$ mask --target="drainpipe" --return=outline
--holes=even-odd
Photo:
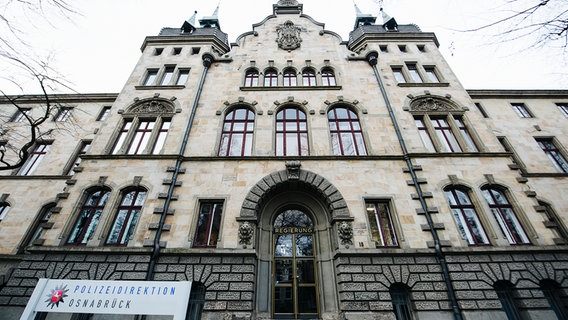
[[[154,239],[153,246],[153,250],[147,270],[146,280],[153,280],[154,276],[155,266],[159,258],[161,248],[160,245],[160,241],[163,229],[174,191],[183,160],[184,153],[188,144],[188,140],[192,127],[203,86],[207,72],[214,59],[212,55],[208,54],[204,54],[202,58],[204,67],[198,86],[194,102],[183,139],[178,156],[169,187],[163,210]]]
[[[437,231],[434,227],[434,224],[420,185],[417,179],[416,173],[413,166],[412,160],[409,154],[399,126],[394,114],[393,109],[381,78],[377,69],[378,55],[375,51],[367,55],[367,61],[372,67],[388,110],[390,118],[392,122],[405,160],[420,202],[422,209],[424,213],[434,241],[434,247],[438,261],[442,269],[444,280],[448,289],[449,297],[452,305],[452,309],[456,320],[463,320],[462,315],[457,300],[450,276],[448,266],[440,242],[439,236]]]

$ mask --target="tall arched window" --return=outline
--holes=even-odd
[[[328,116],[331,139],[334,155],[365,155],[367,154],[361,127],[356,113],[345,107],[336,107],[328,111]]]
[[[509,201],[503,191],[494,187],[484,187],[482,192],[493,214],[509,243],[514,245],[519,244],[531,244]]]
[[[325,68],[321,70],[322,84],[324,86],[336,86],[336,80],[335,75],[332,69],[330,68]]]
[[[297,85],[297,80],[296,73],[294,69],[288,68],[289,69],[285,69],[283,73],[283,85],[288,87]]]
[[[248,69],[245,75],[245,79],[244,86],[247,87],[254,87],[258,86],[259,74],[259,72],[255,69],[250,69],[249,71]]]
[[[277,72],[275,69],[271,68],[270,68],[266,70],[264,74],[264,86],[267,87],[274,87],[278,85],[277,76]]]
[[[282,109],[277,113],[276,120],[276,156],[305,156],[309,155],[308,135],[306,115],[304,112],[297,107],[287,107]]]
[[[218,156],[250,156],[252,152],[252,146],[254,130],[254,120],[255,116],[253,111],[245,107],[237,107],[231,111],[225,116]]]
[[[91,238],[99,222],[101,213],[102,213],[110,195],[110,189],[102,187],[104,188],[97,188],[88,192],[81,208],[77,219],[72,230],[69,238],[66,244],[79,245],[85,245]]]
[[[410,299],[410,289],[405,284],[399,283],[395,283],[390,286],[389,291],[391,298],[393,306],[393,310],[395,314],[397,320],[410,320],[414,319],[411,306]]]
[[[486,245],[490,243],[473,204],[466,189],[453,187],[446,187],[444,191],[453,215],[455,219],[462,237],[471,245]]]
[[[307,68],[302,71],[302,82],[303,86],[316,86],[316,77],[315,72],[314,70],[310,68]]]
[[[503,310],[506,314],[509,320],[520,320],[522,319],[519,312],[519,308],[515,302],[514,289],[515,291],[514,285],[507,281],[498,281],[494,284],[494,288],[501,303]]]
[[[127,245],[135,230],[136,225],[140,217],[140,215],[147,193],[146,189],[140,188],[124,192],[113,223],[112,228],[108,237],[106,244],[111,245]]]
[[[540,287],[551,308],[556,315],[558,319],[568,319],[568,309],[562,298],[563,295],[561,291],[562,290],[560,286],[557,282],[550,279],[545,279],[540,282]]]

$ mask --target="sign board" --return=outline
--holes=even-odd
[[[138,315],[174,315],[174,320],[185,319],[191,286],[191,282],[159,281],[108,281],[86,280],[46,279],[40,279],[20,320],[32,320],[37,312],[78,313],[105,314]]]

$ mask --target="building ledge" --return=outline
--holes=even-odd
[[[445,82],[433,83],[412,83],[406,82],[408,83],[398,83],[397,86],[402,87],[449,87],[449,83]]]
[[[241,86],[240,89],[242,91],[306,91],[311,90],[309,91],[316,90],[341,90],[343,86],[279,86],[269,87],[261,86],[251,87],[247,87]]]

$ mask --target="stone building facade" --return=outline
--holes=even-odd
[[[120,94],[52,96],[61,106],[45,127],[55,129],[32,146],[30,160],[20,169],[0,174],[0,319],[19,319],[39,279],[193,281],[188,318],[220,319],[566,319],[568,296],[567,218],[568,166],[568,90],[465,90],[438,49],[436,36],[413,25],[400,25],[384,14],[382,25],[372,16],[357,12],[355,27],[346,41],[303,12],[302,3],[282,0],[273,5],[273,13],[230,44],[215,15],[201,19],[199,28],[192,18],[178,28],[165,28],[144,40],[140,59]],[[5,129],[26,134],[18,113],[7,98],[0,100]],[[40,116],[43,96],[25,96],[17,99],[28,115]],[[85,319],[90,316],[39,315],[38,317]],[[112,318],[95,314],[92,319]]]

